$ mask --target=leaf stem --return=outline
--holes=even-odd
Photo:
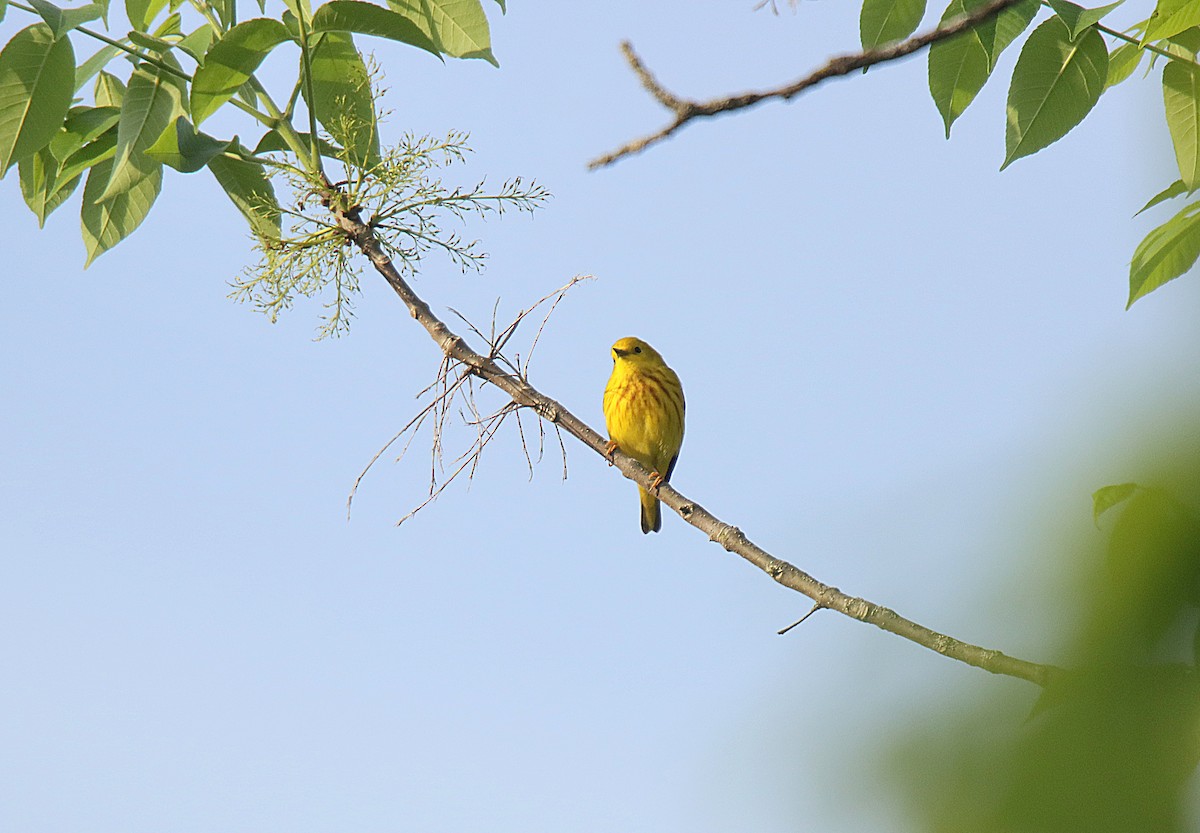
[[[1139,39],[1101,24],[1093,24],[1098,31],[1109,36],[1137,46],[1142,49],[1155,53],[1171,60],[1175,60],[1196,65],[1196,61],[1174,53],[1152,44],[1143,44]]]
[[[291,151],[296,154],[297,158],[307,163],[306,166],[310,171],[321,172],[319,152],[316,145],[316,138],[314,134],[311,148],[306,145],[291,123],[289,119],[277,106],[263,85],[255,75],[251,75],[249,82],[261,100],[273,120],[271,127],[277,130]],[[235,98],[230,100],[236,102]]]
[[[310,126],[310,140],[311,166],[314,172],[319,175],[321,179],[325,180],[318,141],[317,122],[315,114],[315,95],[312,80],[311,57],[311,51],[307,16],[303,7],[297,3],[296,12],[301,50],[301,63],[302,79],[306,94],[308,115]]]

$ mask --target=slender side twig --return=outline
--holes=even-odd
[[[735,553],[771,576],[775,581],[812,599],[818,608],[827,608],[870,624],[959,661],[994,673],[1021,679],[1045,686],[1058,668],[1034,663],[952,638],[907,619],[888,608],[846,594],[767,552],[749,540],[740,529],[719,519],[665,482],[657,492],[662,502],[729,552]],[[372,229],[362,220],[359,209],[334,207],[337,223],[350,240],[363,252],[450,361],[462,364],[467,372],[503,391],[517,408],[528,407],[558,429],[564,430],[613,463],[625,477],[645,488],[652,488],[650,472],[634,459],[617,450],[608,457],[605,438],[555,400],[538,391],[523,376],[506,372],[496,361],[473,350],[462,337],[451,330],[412,289],[388,257]]]
[[[623,53],[644,87],[674,118],[660,130],[629,142],[617,149],[592,160],[587,167],[592,170],[609,165],[624,157],[641,151],[667,138],[692,120],[745,109],[772,99],[789,100],[806,90],[830,78],[848,74],[856,70],[902,58],[987,20],[1021,0],[993,0],[932,30],[908,39],[861,52],[837,56],[806,76],[783,86],[704,101],[697,101],[681,98],[666,90],[649,71],[627,40],[620,45]]]

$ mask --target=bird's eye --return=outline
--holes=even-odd
[[[636,346],[634,349],[634,352],[639,354],[643,351],[642,350],[640,346]]]

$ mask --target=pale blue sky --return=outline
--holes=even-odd
[[[241,219],[207,175],[171,175],[148,222],[84,273],[76,201],[59,210],[40,234],[10,175],[0,186],[8,317],[2,330],[0,662],[0,828],[41,833],[309,831],[866,831],[914,829],[878,778],[889,734],[970,693],[1033,688],[986,675],[829,612],[777,638],[809,605],[668,514],[661,535],[640,534],[634,487],[573,441],[566,483],[553,447],[530,483],[513,430],[491,447],[470,490],[459,485],[398,530],[392,524],[424,496],[428,458],[423,444],[399,467],[383,461],[363,482],[349,523],[344,501],[358,471],[415,410],[413,395],[433,379],[439,355],[384,284],[369,274],[350,336],[314,344],[318,305],[302,301],[276,325],[224,296],[251,253]],[[1174,208],[1130,220],[1143,201],[1175,178],[1156,75],[1117,87],[1075,133],[1000,174],[1009,55],[947,143],[925,86],[925,56],[827,84],[795,101],[691,126],[668,142],[603,172],[586,172],[587,160],[663,122],[617,51],[628,37],[668,88],[698,97],[790,80],[858,42],[855,5],[820,1],[776,17],[745,2],[512,3],[507,17],[488,4],[500,70],[372,43],[391,87],[389,134],[469,129],[476,152],[461,179],[535,177],[556,195],[542,213],[470,225],[492,257],[485,274],[464,276],[434,257],[414,285],[432,305],[485,319],[497,297],[508,314],[583,272],[598,277],[569,294],[544,334],[530,379],[598,428],[611,341],[636,334],[656,346],[685,381],[689,422],[675,486],[776,553],[825,580],[958,637],[1038,660],[1052,659],[1043,629],[1061,616],[1055,544],[1091,532],[1090,490],[1132,477],[1139,449],[1196,404],[1198,280],[1189,276],[1124,311],[1129,257],[1143,234]],[[11,8],[0,32],[6,39],[25,18]]]

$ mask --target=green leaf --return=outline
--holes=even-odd
[[[1027,39],[1015,67],[1008,96],[1006,142],[1006,154],[1001,170],[1017,159],[1034,153],[1061,138],[1084,119],[1100,98],[1107,75],[1108,54],[1102,36],[1094,29],[1090,29],[1073,42],[1065,23],[1057,17],[1051,17],[1041,24]]]
[[[1137,300],[1188,271],[1200,256],[1200,201],[1187,206],[1164,224],[1154,229],[1144,238],[1135,251],[1130,268],[1130,292],[1127,309]]]
[[[1176,181],[1150,199],[1134,216],[1139,215],[1149,209],[1169,199],[1185,194],[1190,193],[1189,189],[1185,186],[1182,180],[1176,180]]]
[[[1200,49],[1200,27],[1194,26],[1176,34],[1167,39],[1167,51],[1176,54],[1180,54],[1189,60],[1193,60]]]
[[[110,130],[71,155],[61,163],[57,177],[61,181],[71,177],[77,176],[86,170],[110,159],[115,155],[117,140],[117,130]]]
[[[97,106],[115,106],[119,108],[122,104],[126,90],[124,83],[111,74],[101,71],[98,76],[94,91],[94,96]]]
[[[46,217],[56,208],[68,199],[75,189],[80,178],[78,174],[68,181],[63,181],[60,185],[57,178],[58,162],[44,149],[32,155],[22,158],[18,164],[20,189],[27,205],[38,219],[39,228],[43,228]]]
[[[371,87],[365,65],[349,34],[327,31],[313,50],[310,60],[313,100],[309,102],[317,118],[336,142],[346,149],[349,159],[354,164],[364,168],[373,164],[379,159],[379,137]]]
[[[0,21],[3,21],[5,15],[7,4],[7,0],[0,0]]]
[[[4,175],[13,163],[45,146],[63,123],[71,102],[74,78],[74,55],[69,38],[55,39],[53,33],[43,22],[19,31],[0,52],[0,178]]]
[[[133,73],[121,106],[116,155],[112,163],[112,178],[108,186],[96,199],[103,201],[132,188],[132,183],[148,176],[152,170],[161,168],[161,164],[145,157],[145,150],[152,145],[177,116],[183,113],[183,86],[177,77],[163,69],[142,63]]]
[[[1048,4],[1068,27],[1070,40],[1075,40],[1083,31],[1092,26],[1113,10],[1122,4],[1125,0],[1117,0],[1113,3],[1093,9],[1087,9],[1065,0],[1047,0]]]
[[[979,24],[975,28],[978,32],[980,40],[989,57],[989,73],[994,70],[1000,54],[1025,31],[1036,15],[1039,8],[1038,0],[1023,0],[1005,9],[992,18]],[[972,9],[982,4],[985,0],[970,0],[966,5],[967,10]]]
[[[87,253],[85,268],[99,256],[126,238],[138,227],[148,214],[161,189],[162,165],[153,165],[140,178],[129,180],[127,188],[101,201],[102,192],[108,191],[112,173],[113,159],[100,163],[92,168],[85,183],[81,213],[82,235]]]
[[[177,12],[173,11],[153,33],[153,37],[162,38],[175,35],[182,35],[182,16]]]
[[[142,33],[132,29],[128,34],[128,38],[133,44],[160,55],[164,54],[173,49],[176,44],[155,36]]]
[[[312,32],[350,32],[381,37],[415,46],[441,58],[441,54],[431,37],[407,17],[372,4],[358,0],[334,0],[316,9],[311,22]],[[909,2],[923,2],[923,0],[909,0]]]
[[[258,18],[235,25],[207,50],[203,64],[194,75],[191,92],[191,115],[197,126],[233,96],[251,76],[274,47],[292,38],[284,24],[272,19]]]
[[[66,9],[62,9],[44,0],[26,0],[30,4],[52,30],[55,38],[59,38],[76,27],[86,22],[100,18],[104,11],[99,5],[92,3],[78,7]]]
[[[120,49],[110,45],[106,45],[77,67],[74,74],[74,89],[76,93],[94,76],[115,57],[124,54]]]
[[[275,129],[265,133],[253,151],[253,155],[258,155],[270,152],[291,152],[291,149],[281,135]],[[318,136],[318,143],[321,154],[326,157],[333,159],[338,159],[342,158],[344,151]],[[311,133],[298,133],[306,148],[311,146]]]
[[[864,0],[860,15],[860,36],[863,49],[868,50],[884,44],[905,38],[914,32],[924,15],[926,5],[925,0]]]
[[[129,22],[135,29],[141,32],[147,32],[152,22],[167,6],[167,0],[125,0],[125,8]]]
[[[1141,41],[1143,45],[1147,43],[1171,37],[1191,27],[1200,25],[1200,4],[1193,0],[1158,0],[1156,7],[1148,21],[1146,30]]]
[[[1108,69],[1105,87],[1107,89],[1120,83],[1130,77],[1141,61],[1144,50],[1135,44],[1125,43],[1110,54]]]
[[[1093,504],[1093,518],[1098,527],[1099,518],[1104,512],[1129,498],[1137,488],[1138,483],[1131,482],[1106,486],[1097,490],[1092,494]]]
[[[214,36],[214,32],[210,25],[205,24],[180,40],[177,46],[196,61],[198,65],[203,65],[206,53],[210,48]]]
[[[281,228],[280,211],[271,183],[262,164],[234,158],[227,155],[213,157],[208,163],[208,167],[235,205],[248,221],[252,232],[261,240],[279,240]]]
[[[962,114],[985,84],[990,74],[990,62],[988,52],[981,41],[976,26],[955,36],[934,42],[930,48],[928,64],[928,80],[930,92],[936,106],[943,119],[947,138],[949,138],[952,124]],[[964,14],[964,0],[953,0],[942,15],[941,24]]]
[[[1200,187],[1200,66],[1171,59],[1163,70],[1163,90],[1166,118],[1173,143],[1182,181],[1189,191]]]
[[[230,140],[221,141],[201,132],[197,132],[185,117],[181,116],[175,120],[174,129],[168,128],[151,147],[146,150],[146,155],[183,173],[192,173],[206,166],[211,159],[226,150],[230,144]]]
[[[388,0],[389,7],[412,21],[434,42],[441,53],[460,58],[479,58],[499,66],[491,50],[490,31],[480,0]]]
[[[119,122],[120,108],[110,107],[79,107],[71,108],[62,129],[54,137],[48,145],[49,152],[58,160],[64,160],[84,145],[106,132]]]

